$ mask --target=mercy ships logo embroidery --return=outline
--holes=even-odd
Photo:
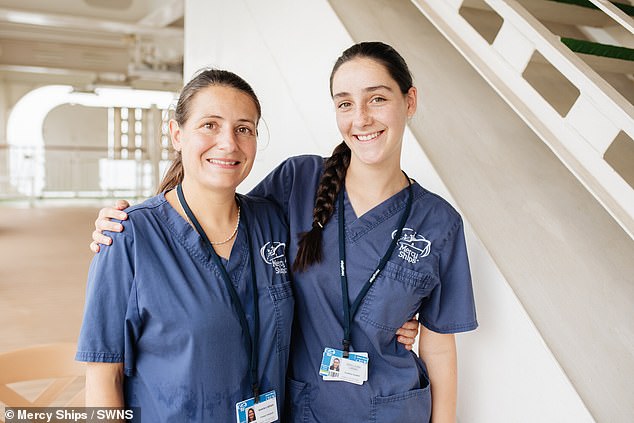
[[[273,269],[274,269],[276,274],[287,274],[287,269],[285,255],[285,243],[279,242],[268,242],[263,245],[260,251],[261,256],[266,263],[272,265]]]
[[[412,229],[408,228],[404,228],[397,244],[398,246],[398,257],[410,263],[415,264],[421,259],[429,255],[431,250],[431,241],[427,240],[424,236],[418,234]],[[392,238],[394,238],[397,232],[396,230],[392,232]]]

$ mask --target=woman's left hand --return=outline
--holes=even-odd
[[[419,324],[415,317],[410,320],[404,323],[403,326],[396,331],[397,339],[398,342],[404,345],[407,350],[412,350],[415,339],[418,334],[419,328]]]

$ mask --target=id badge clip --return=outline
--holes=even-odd
[[[256,422],[259,423],[271,423],[279,421],[277,402],[276,399],[276,394],[275,390],[259,395],[257,404],[254,397],[237,403],[236,406],[236,423],[242,423]]]

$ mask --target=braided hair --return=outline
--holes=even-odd
[[[323,229],[331,217],[334,212],[334,208],[335,200],[345,180],[347,169],[350,163],[351,155],[351,151],[345,142],[341,142],[334,150],[331,156],[325,160],[324,167],[324,171],[318,187],[313,212],[313,221],[311,230],[300,234],[298,253],[293,264],[293,271],[304,271],[313,264],[321,261],[322,255],[322,250],[321,246]]]

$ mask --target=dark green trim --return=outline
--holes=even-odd
[[[568,4],[574,5],[582,7],[594,9],[599,9],[594,4],[587,0],[549,0],[551,1]],[[634,6],[627,4],[611,1],[612,4],[621,10],[625,13],[630,16],[634,16]]]
[[[617,59],[632,61],[634,61],[634,49],[604,44],[588,41],[562,37],[561,42],[563,43],[574,52]]]

